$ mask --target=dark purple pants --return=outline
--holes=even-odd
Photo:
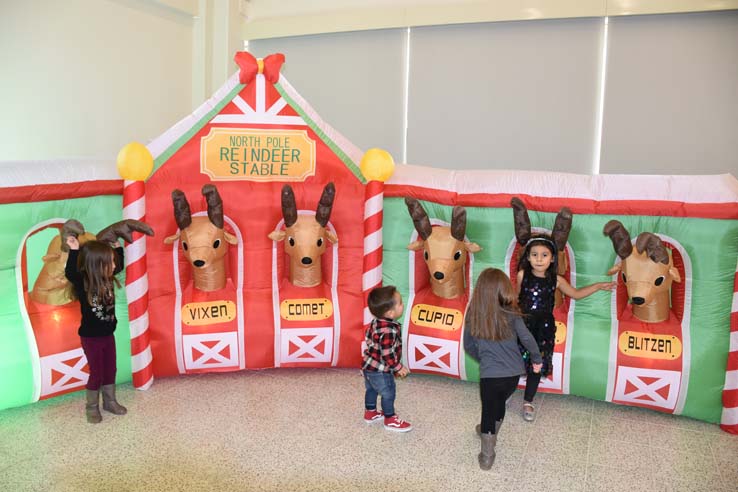
[[[89,390],[99,390],[102,385],[115,384],[116,368],[116,351],[115,340],[113,335],[101,337],[80,337],[82,347],[88,362],[89,372],[89,378],[86,387]]]

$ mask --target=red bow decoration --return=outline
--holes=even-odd
[[[284,54],[279,53],[273,54],[261,59],[256,59],[250,52],[237,52],[234,58],[234,60],[240,69],[239,76],[239,82],[242,84],[247,84],[253,81],[255,77],[258,73],[263,73],[267,81],[273,84],[279,81],[281,67],[285,60]]]

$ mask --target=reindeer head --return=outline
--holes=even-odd
[[[572,224],[572,213],[567,207],[563,207],[556,216],[553,229],[550,235],[542,234],[532,234],[530,221],[526,206],[518,197],[513,197],[510,202],[513,209],[515,235],[519,244],[524,247],[531,238],[539,237],[551,240],[556,245],[557,257],[557,275],[565,275],[568,265],[565,250]],[[557,295],[557,306],[560,301],[558,293]],[[521,254],[525,254],[525,250],[521,250]]]
[[[647,232],[642,233],[637,237],[634,252],[629,233],[618,220],[611,220],[604,226],[603,233],[611,238],[615,251],[622,261],[611,268],[607,273],[612,274],[619,272],[626,287],[630,301],[633,305],[633,315],[645,322],[657,322],[666,320],[669,316],[670,300],[669,292],[673,281],[682,282],[678,270],[674,267],[672,258],[659,237],[654,234]]]
[[[120,236],[131,243],[133,230],[153,236],[153,230],[146,224],[137,220],[127,219],[113,224],[103,229],[96,235],[85,231],[84,227],[78,220],[70,219],[63,224],[59,234],[52,239],[47,249],[47,253],[43,258],[44,265],[36,280],[30,297],[37,302],[53,305],[63,305],[76,299],[74,292],[65,275],[65,267],[68,259],[69,249],[66,241],[69,236],[77,237],[80,247],[89,241],[94,240],[110,243],[116,242]]]
[[[294,193],[290,185],[284,185],[281,194],[281,204],[284,221],[285,229],[271,232],[268,237],[274,241],[285,241],[285,253],[290,257],[290,282],[297,286],[304,287],[311,287],[319,284],[322,280],[321,257],[325,251],[328,242],[337,243],[337,236],[326,227],[330,217],[335,196],[335,185],[331,182],[326,185],[323,191],[316,210],[315,216],[298,214]]]
[[[172,193],[175,220],[179,228],[178,233],[163,240],[166,245],[180,239],[185,258],[189,261],[194,268],[194,278],[195,288],[204,291],[212,291],[224,288],[226,280],[223,262],[228,249],[226,243],[237,244],[237,238],[224,230],[223,203],[216,187],[210,184],[205,184],[201,191],[207,202],[207,217],[202,216],[192,217],[189,204],[184,193],[176,188]]]
[[[66,236],[75,235],[81,245],[95,239],[95,235],[85,231],[84,226],[78,221],[73,218],[64,223],[60,231],[49,243],[46,254],[41,258],[44,264],[34,284],[30,297],[37,302],[52,305],[63,305],[75,300],[76,296],[65,274],[65,268],[68,257],[69,248],[66,242]]]
[[[458,297],[464,293],[464,285],[463,268],[466,262],[468,252],[476,253],[482,249],[479,245],[465,240],[466,218],[466,211],[463,207],[455,206],[452,213],[451,227],[432,227],[426,212],[422,206],[416,199],[406,197],[405,202],[417,232],[420,239],[409,244],[407,248],[412,251],[423,251],[423,255],[429,271],[431,286],[433,293],[440,297],[448,299]]]

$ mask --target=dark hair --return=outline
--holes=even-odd
[[[472,337],[498,341],[513,337],[513,332],[509,318],[509,314],[519,314],[519,311],[515,294],[511,281],[503,271],[495,268],[487,268],[480,273],[467,312],[466,316],[470,324],[470,329]]]
[[[78,270],[82,276],[88,303],[92,305],[92,298],[96,296],[100,303],[105,304],[111,304],[114,300],[114,285],[120,287],[119,283],[113,276],[115,256],[115,251],[107,244],[99,241],[91,240],[81,246],[78,258]]]
[[[394,295],[397,290],[395,286],[392,285],[388,286],[378,287],[369,292],[367,301],[369,309],[373,316],[379,318],[384,317],[388,311],[395,307],[395,302]]]
[[[530,249],[534,246],[544,246],[552,253],[552,260],[546,272],[546,278],[550,281],[555,282],[557,278],[558,264],[558,256],[555,244],[549,238],[534,238],[536,237],[530,239],[521,253],[518,268],[518,270],[523,270],[527,273],[531,273],[532,269],[529,258]]]

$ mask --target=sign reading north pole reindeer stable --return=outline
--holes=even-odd
[[[316,148],[315,141],[309,138],[306,130],[292,130],[242,129],[217,127],[210,129],[209,134],[201,139],[201,172],[208,175],[213,180],[282,181],[302,181],[315,174]]]

